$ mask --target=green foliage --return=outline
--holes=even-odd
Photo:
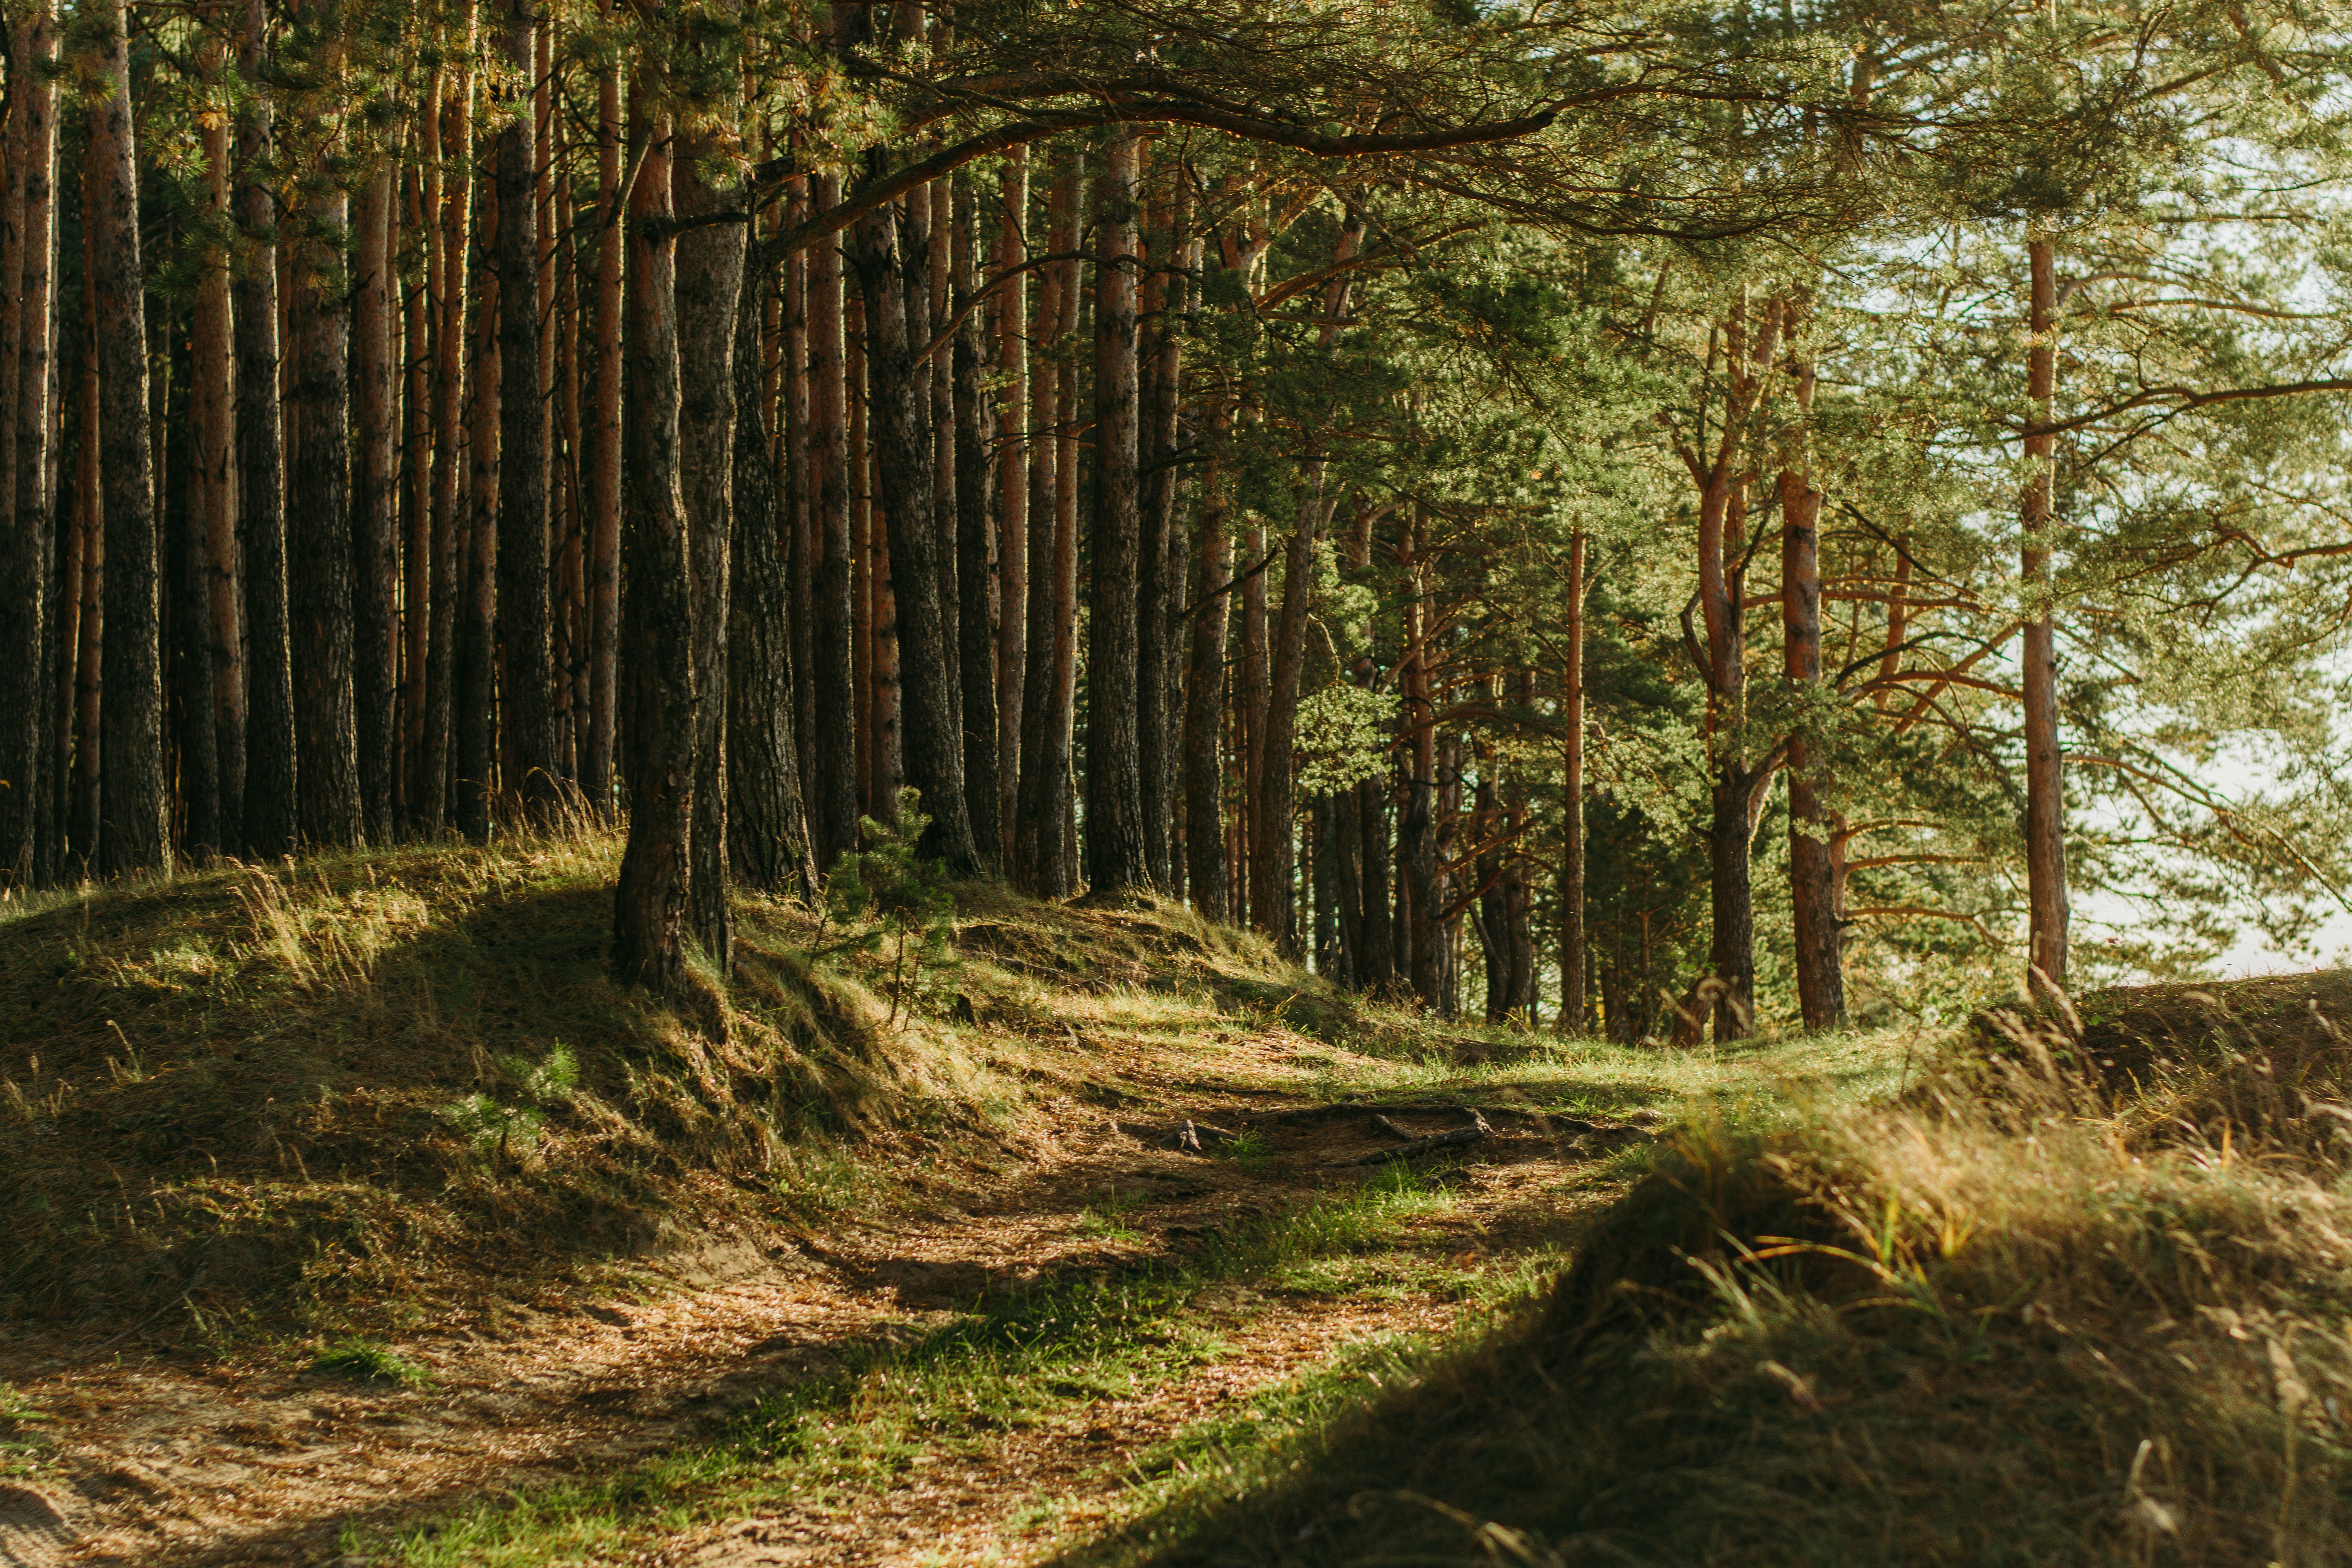
[[[377,1343],[355,1340],[338,1342],[324,1349],[309,1363],[311,1372],[344,1375],[360,1381],[391,1383],[413,1388],[429,1387],[435,1380],[429,1370],[403,1358],[386,1347]]]
[[[478,1089],[440,1110],[441,1119],[466,1138],[478,1151],[508,1152],[527,1150],[535,1141],[546,1111],[565,1101],[579,1081],[579,1067],[572,1051],[559,1042],[536,1064],[522,1057],[502,1054],[495,1058],[499,1071],[517,1089],[528,1103],[507,1105]]]
[[[952,946],[954,902],[942,865],[920,858],[918,848],[930,820],[919,812],[920,792],[909,786],[899,793],[895,824],[866,817],[861,823],[866,849],[842,855],[825,881],[824,916],[817,946],[820,957],[851,952],[888,958],[893,1024],[901,1011],[936,1001],[950,990],[959,966]],[[841,927],[850,934],[827,947],[822,941],[825,925]]]

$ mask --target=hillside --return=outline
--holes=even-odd
[[[589,836],[356,854],[75,899],[9,921],[0,978],[0,1562],[666,1563],[2322,1563],[2345,1551],[2352,1219],[2336,1190],[2352,979],[2336,975],[2102,996],[2078,1020],[1989,1016],[1967,1037],[1843,1034],[1680,1054],[1455,1027],[1339,996],[1242,937],[1175,910],[1099,911],[961,887],[945,958],[783,905],[747,905],[737,973],[679,1015],[613,988],[600,960],[614,844]]]

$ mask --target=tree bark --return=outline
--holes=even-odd
[[[459,829],[474,842],[486,842],[492,829],[499,782],[497,672],[497,588],[504,360],[500,332],[501,301],[497,266],[500,226],[506,219],[494,173],[474,185],[476,216],[473,251],[465,273],[471,297],[467,329],[471,343],[465,442],[467,470],[460,527],[463,573],[458,602],[453,707],[455,814]]]
[[[456,786],[453,770],[456,743],[460,600],[465,589],[465,409],[468,334],[466,308],[467,259],[470,230],[471,72],[460,68],[446,97],[424,118],[429,273],[435,326],[434,444],[430,486],[432,529],[431,597],[423,743],[411,792],[416,825],[427,836],[441,832]],[[467,6],[467,35],[474,12]]]
[[[709,958],[725,973],[732,960],[727,890],[727,668],[735,427],[734,343],[744,267],[744,234],[732,223],[691,228],[678,237],[676,248],[680,395],[679,464],[689,539],[697,710],[695,810],[690,846],[688,925]],[[709,181],[704,168],[723,153],[715,129],[681,136],[673,174],[680,219],[702,216],[734,205],[733,191]]]
[[[1226,498],[1217,458],[1213,454],[1202,488],[1202,500],[1196,552],[1183,736],[1187,879],[1193,908],[1213,921],[1231,919],[1222,808],[1225,777],[1220,744],[1225,681],[1224,668],[1232,595],[1229,591],[1231,543],[1227,530]],[[1212,454],[1226,434],[1227,415],[1221,405],[1212,414]]]
[[[629,829],[615,895],[615,969],[624,982],[674,994],[685,978],[683,941],[696,766],[691,566],[680,481],[678,345],[671,168],[672,123],[665,111],[643,105],[640,83],[639,165],[630,199],[627,270],[630,473],[623,670],[627,685]]]
[[[818,890],[801,790],[786,567],[786,522],[766,420],[760,347],[763,291],[757,270],[745,269],[740,292],[732,365],[736,425],[734,449],[727,676],[730,870],[752,887],[813,898]]]
[[[10,45],[17,73],[9,92],[5,231],[0,237],[0,289],[5,291],[5,317],[0,321],[0,440],[6,442],[7,493],[0,516],[10,520],[0,543],[0,889],[26,888],[46,879],[40,854],[49,749],[47,660],[44,629],[59,607],[53,586],[54,529],[45,485],[47,393],[48,288],[55,86],[40,74],[50,47],[48,6],[39,4],[15,27]]]
[[[2029,474],[2021,498],[2022,569],[2034,614],[2021,634],[2027,780],[2026,847],[2029,912],[2029,994],[2046,988],[2063,994],[2067,984],[2068,903],[2063,834],[2063,757],[2058,731],[2051,532],[2054,519],[2055,434],[2028,437],[2023,448]],[[2053,417],[2056,364],[2054,241],[2043,231],[2028,236],[2030,274],[2028,395],[2039,424],[2048,426]]]
[[[975,851],[983,870],[993,876],[1002,868],[996,629],[998,607],[992,558],[997,496],[988,439],[996,416],[989,384],[995,371],[995,339],[978,303],[982,237],[977,196],[967,174],[955,180],[953,200],[953,306],[964,315],[952,344],[957,574],[964,783]]]
[[[997,812],[1001,866],[1017,882],[1021,876],[1013,857],[1022,764],[1028,640],[1030,498],[1027,279],[1025,274],[1003,278],[992,300],[1002,394],[998,404],[997,549],[999,566]],[[993,268],[1002,276],[1025,264],[1028,191],[1025,147],[1008,154],[1000,177],[1001,214]]]
[[[1094,362],[1094,508],[1089,579],[1088,715],[1087,837],[1090,893],[1113,900],[1152,885],[1145,841],[1138,707],[1139,688],[1138,603],[1141,549],[1138,459],[1136,136],[1131,127],[1119,127],[1111,137],[1097,192],[1097,251]]]
[[[619,591],[622,505],[623,282],[622,152],[619,68],[613,65],[598,76],[597,215],[592,387],[585,438],[588,449],[586,523],[589,710],[581,784],[590,803],[602,813],[612,814],[618,688]],[[609,16],[617,0],[604,0],[604,10]]]
[[[97,54],[91,68],[108,87],[108,96],[89,108],[82,215],[90,236],[92,291],[100,372],[100,445],[106,556],[101,738],[103,773],[99,865],[109,877],[168,869],[170,805],[164,772],[154,469],[148,421],[148,367],[128,38],[124,0],[100,0],[89,17],[95,25]]]
[[[1584,819],[1585,708],[1584,652],[1588,541],[1581,529],[1572,531],[1570,542],[1567,641],[1561,707],[1563,731],[1561,918],[1559,955],[1561,998],[1556,1031],[1564,1037],[1587,1030],[1586,918],[1586,835]]]
[[[356,487],[352,510],[354,559],[353,675],[358,770],[362,833],[371,842],[384,843],[393,838],[396,721],[398,558],[396,503],[399,475],[397,399],[394,379],[394,174],[385,165],[363,186],[357,210],[359,278],[355,293],[353,426],[360,447],[353,468]]]
[[[1041,281],[1035,331],[1043,345],[1033,369],[1032,404],[1037,445],[1032,454],[1027,542],[1029,581],[1021,777],[1014,859],[1023,888],[1042,898],[1063,897],[1074,889],[1076,879],[1066,825],[1070,796],[1071,731],[1075,697],[1076,575],[1075,392],[1061,363],[1061,349],[1076,324],[1077,262],[1050,263]],[[1073,149],[1055,171],[1048,195],[1046,253],[1063,257],[1075,249],[1083,155]]]
[[[1399,571],[1408,587],[1402,605],[1402,714],[1409,744],[1409,764],[1397,846],[1400,889],[1399,932],[1400,960],[1413,992],[1425,1007],[1442,1009],[1444,993],[1437,900],[1437,863],[1434,800],[1437,768],[1436,715],[1430,677],[1426,615],[1419,597],[1423,521],[1417,506],[1412,518],[1400,520]]]
[[[192,318],[188,500],[190,527],[202,531],[205,574],[202,608],[208,631],[218,834],[211,848],[232,851],[244,844],[246,699],[233,462],[233,381],[230,305],[231,252],[215,244],[204,251]],[[230,216],[228,122],[216,113],[199,121],[198,133],[205,162],[201,206],[214,232],[226,234]],[[210,85],[219,81],[226,45],[209,37],[201,47],[200,75]]]
[[[804,803],[815,772],[815,579],[821,549],[817,516],[817,478],[812,437],[808,285],[809,250],[792,251],[783,263],[780,305],[780,415],[784,455],[781,463],[787,544],[785,569],[791,608],[790,656],[797,775],[803,784]],[[805,222],[809,212],[809,181],[793,181],[783,223]],[[805,825],[814,829],[813,808]]]
[[[552,710],[555,675],[551,660],[548,477],[549,422],[542,342],[537,117],[528,103],[516,103],[497,146],[498,218],[494,263],[499,279],[499,426],[496,614],[499,683],[497,698],[506,795],[534,819],[544,819],[560,798]],[[535,0],[508,0],[503,42],[508,63],[526,85],[535,80],[539,18]]]
[[[85,312],[75,405],[75,467],[72,526],[80,541],[77,639],[74,651],[71,795],[67,813],[67,839],[82,878],[96,874],[101,816],[101,720],[106,539],[100,497],[100,411],[94,291],[84,288]],[[83,222],[85,280],[90,276],[89,251],[95,231]]]
[[[1789,752],[1790,858],[1793,941],[1801,1016],[1808,1030],[1825,1030],[1841,1025],[1845,1012],[1834,871],[1830,843],[1835,830],[1817,795],[1818,768],[1807,721],[1791,736]],[[1818,697],[1822,679],[1818,521],[1823,495],[1813,486],[1809,456],[1782,468],[1777,479],[1782,522],[1781,597],[1785,677],[1804,697]],[[1811,419],[1814,378],[1811,363],[1798,358],[1792,365],[1800,418]],[[1788,337],[1795,338],[1795,305],[1791,302]]]
[[[300,782],[299,820],[304,840],[317,846],[346,846],[361,839],[362,824],[354,719],[353,531],[349,492],[350,294],[333,247],[346,226],[347,197],[336,191],[310,200],[305,216],[316,237],[297,245],[289,313],[294,378],[289,400],[289,446],[287,477],[290,646],[295,672],[297,773]]]
[[[812,644],[813,666],[805,678],[814,686],[816,727],[812,750],[816,762],[809,783],[811,827],[818,865],[824,869],[856,847],[859,800],[856,742],[858,721],[854,650],[853,477],[848,443],[842,258],[838,238],[828,235],[811,246],[808,272],[810,416],[809,458],[814,519],[812,533],[818,557]],[[822,211],[840,200],[839,178],[822,174],[814,180],[813,206]]]
[[[1181,709],[1176,658],[1178,588],[1187,560],[1177,513],[1181,474],[1177,458],[1181,387],[1183,328],[1188,253],[1189,184],[1182,169],[1171,166],[1168,183],[1174,194],[1152,224],[1155,255],[1145,280],[1141,308],[1146,325],[1139,455],[1141,471],[1139,567],[1138,721],[1146,858],[1153,884],[1172,890],[1180,879],[1174,846]]]
[[[903,752],[907,779],[919,793],[929,822],[919,845],[919,854],[941,861],[951,877],[971,877],[980,872],[963,791],[961,739],[955,725],[950,683],[955,679],[940,593],[942,576],[933,489],[935,459],[929,425],[929,378],[920,344],[910,342],[907,304],[914,256],[904,248],[896,215],[885,207],[861,219],[856,228],[857,269],[866,307],[870,406],[873,412],[877,470],[886,518],[898,632]]]

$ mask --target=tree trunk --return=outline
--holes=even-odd
[[[812,750],[816,762],[809,784],[812,835],[819,868],[829,868],[842,854],[856,849],[859,800],[856,740],[858,731],[854,644],[853,477],[848,446],[842,256],[837,236],[815,240],[809,254],[808,286],[811,494],[814,502],[814,542],[818,560],[809,681],[814,686],[816,725]],[[813,205],[821,212],[839,204],[839,178],[822,174],[814,180]]]
[[[460,831],[476,842],[487,841],[492,828],[499,785],[496,596],[504,369],[500,328],[501,302],[497,269],[500,226],[506,216],[494,177],[475,184],[476,217],[473,250],[466,274],[471,297],[467,327],[470,343],[470,382],[465,444],[467,468],[461,528],[463,575],[459,596],[453,711],[456,816]]]
[[[217,244],[205,248],[192,321],[188,498],[190,527],[204,537],[205,596],[189,606],[207,626],[218,829],[213,848],[228,852],[243,846],[246,726],[245,675],[232,461],[231,252]],[[226,234],[229,218],[229,129],[226,120],[215,117],[198,126],[205,166],[201,205],[213,233]],[[218,82],[226,47],[216,38],[206,38],[200,58],[200,72],[206,82]]]
[[[1292,760],[1307,620],[1315,593],[1316,542],[1328,504],[1317,496],[1305,505],[1286,552],[1283,604],[1276,634],[1260,746],[1259,788],[1254,814],[1257,828],[1251,866],[1252,920],[1287,957],[1300,956],[1292,895],[1294,784]]]
[[[1354,816],[1360,841],[1357,861],[1361,872],[1360,944],[1355,964],[1356,983],[1367,993],[1377,993],[1391,987],[1397,974],[1396,922],[1392,917],[1390,894],[1391,857],[1388,833],[1386,792],[1380,779],[1367,779],[1355,785],[1357,801]]]
[[[1036,321],[1043,351],[1034,365],[1032,404],[1038,442],[1032,462],[1028,537],[1029,594],[1021,777],[1015,858],[1024,888],[1039,897],[1063,897],[1076,886],[1072,848],[1065,831],[1070,791],[1071,735],[1076,671],[1076,458],[1074,376],[1064,374],[1060,351],[1076,324],[1077,262],[1073,260],[1050,263],[1042,279]],[[1046,253],[1059,257],[1074,251],[1084,156],[1074,149],[1055,170],[1048,195]]]
[[[356,488],[352,511],[354,557],[353,675],[358,769],[362,833],[373,843],[386,843],[393,837],[397,662],[397,398],[394,379],[394,174],[386,165],[363,187],[357,211],[358,244],[352,423],[360,447],[354,469]]]
[[[1027,290],[1025,275],[1006,278],[993,296],[1000,382],[997,535],[999,578],[997,809],[1000,864],[1017,883],[1022,876],[1013,858],[1022,764],[1028,637],[1030,496]],[[1001,216],[993,268],[1001,276],[1026,263],[1026,147],[1008,153],[1000,176]]]
[[[1561,1003],[1556,1031],[1563,1037],[1586,1032],[1586,835],[1584,818],[1585,718],[1584,653],[1588,542],[1580,528],[1571,533],[1570,544],[1567,642],[1561,703],[1563,732],[1561,918],[1559,952]]]
[[[679,369],[671,166],[671,121],[643,107],[640,83],[639,166],[631,195],[627,279],[630,461],[629,517],[622,669],[627,683],[629,829],[615,896],[615,968],[622,980],[664,993],[676,993],[685,980],[683,942],[696,766],[691,566],[679,472]]]
[[[1226,500],[1217,458],[1213,454],[1202,489],[1202,513],[1199,523],[1183,736],[1187,879],[1193,908],[1213,921],[1231,919],[1222,810],[1225,763],[1220,748],[1231,594],[1229,590],[1231,543],[1226,528]],[[1221,405],[1213,413],[1212,448],[1220,445],[1227,431],[1228,416]]]
[[[1187,181],[1181,169],[1171,166],[1167,184],[1176,193],[1174,202],[1157,204],[1150,227],[1151,263],[1142,281],[1139,306],[1139,517],[1137,721],[1145,859],[1151,883],[1165,889],[1174,887],[1175,778],[1179,719],[1171,679],[1179,579],[1185,564],[1177,518],[1178,478],[1176,448],[1181,393],[1182,275],[1177,271],[1185,244]]]
[[[396,812],[401,830],[413,835],[421,827],[417,791],[425,734],[426,667],[430,650],[433,542],[430,482],[434,333],[432,262],[422,276],[404,285],[404,331],[400,353],[403,385],[402,412],[401,529],[404,538],[400,753],[396,782]],[[403,196],[410,230],[420,237],[437,231],[438,215],[426,198],[422,167],[413,164],[403,172]],[[437,120],[440,98],[437,71],[429,84],[418,116],[421,123]]]
[[[2021,500],[2023,574],[2034,616],[2023,628],[2021,655],[2027,780],[2026,838],[2030,942],[2027,989],[2063,992],[2067,983],[2068,904],[2063,835],[2063,756],[2058,731],[2052,557],[2049,537],[2054,516],[2055,435],[2029,436],[2023,451],[2029,472]],[[2056,363],[2054,242],[2045,234],[2029,237],[2030,289],[2028,396],[2038,419],[2045,426],[2053,418]]]
[[[304,215],[316,236],[297,246],[289,312],[293,381],[289,400],[289,449],[286,474],[291,654],[295,674],[297,772],[300,783],[299,820],[304,840],[315,846],[341,846],[358,842],[362,826],[353,704],[353,531],[349,494],[349,420],[350,309],[343,276],[331,247],[346,226],[347,198],[338,193],[314,197]]]
[[[584,795],[596,810],[609,815],[614,809],[614,781],[617,705],[623,449],[623,247],[620,74],[616,65],[599,73],[598,85],[597,218],[592,388],[585,438],[588,449],[586,522],[589,711],[582,779]],[[608,16],[618,0],[604,0]]]
[[[148,369],[128,38],[123,0],[99,0],[94,11],[82,14],[95,24],[93,70],[108,84],[109,95],[89,108],[82,215],[90,237],[92,294],[100,373],[100,448],[106,556],[101,738],[103,770],[100,865],[109,877],[168,868],[170,805],[164,773],[156,516],[148,408]]]
[[[13,58],[26,74],[10,97],[10,153],[21,214],[19,289],[22,311],[14,425],[0,431],[12,447],[17,479],[12,500],[15,534],[35,552],[32,563],[47,601],[29,629],[33,662],[26,679],[30,750],[10,765],[23,764],[25,826],[0,834],[0,881],[16,868],[33,883],[48,885],[57,876],[56,805],[60,785],[54,752],[57,710],[49,705],[63,668],[61,626],[70,612],[57,575],[58,547],[50,467],[50,436],[57,410],[52,384],[53,247],[56,229],[54,181],[57,87],[43,73],[53,58],[54,29],[50,6],[37,3],[13,36]]]
[[[1090,563],[1087,837],[1091,894],[1117,898],[1152,885],[1145,842],[1139,723],[1138,597],[1141,550],[1138,458],[1137,290],[1135,279],[1137,139],[1130,126],[1115,130],[1097,186],[1097,251],[1094,365],[1094,507]]]
[[[1233,918],[1262,925],[1264,918],[1255,906],[1255,871],[1265,750],[1264,735],[1269,685],[1266,567],[1270,546],[1264,524],[1254,518],[1244,536],[1242,569],[1248,574],[1239,591],[1241,619],[1235,687],[1235,725],[1239,753],[1239,826],[1242,846]]]
[[[460,603],[465,588],[465,400],[467,365],[467,264],[470,230],[469,184],[472,73],[461,69],[446,100],[425,119],[429,285],[433,290],[436,354],[434,395],[435,426],[430,495],[433,542],[424,740],[411,792],[417,826],[427,836],[441,832],[454,792]]]
[[[1815,791],[1819,771],[1809,733],[1815,726],[1810,710],[1790,738],[1789,754],[1790,856],[1793,943],[1801,1016],[1808,1030],[1832,1029],[1843,1022],[1844,1012],[1841,949],[1831,843],[1834,829]],[[1781,600],[1784,634],[1784,675],[1800,694],[1817,700],[1822,680],[1818,519],[1823,494],[1812,485],[1810,459],[1783,468],[1777,479],[1782,522]],[[1810,419],[1814,382],[1811,364],[1800,359],[1794,368],[1800,417]],[[1794,337],[1794,309],[1791,305],[1788,336]]]
[[[81,541],[77,644],[74,652],[72,779],[67,837],[82,878],[96,874],[101,816],[101,714],[106,537],[100,499],[100,412],[94,293],[84,287],[85,317],[75,411],[73,527]],[[84,222],[84,279],[90,277],[89,251],[95,231]],[[88,182],[78,182],[86,195]]]
[[[151,439],[158,455],[157,506],[160,517],[178,520],[176,532],[166,537],[164,552],[173,584],[166,596],[165,631],[175,646],[170,664],[173,726],[176,765],[167,775],[167,800],[173,776],[178,784],[179,854],[193,864],[206,865],[226,847],[221,815],[209,605],[211,583],[202,483],[189,474],[188,422],[183,409],[172,405],[173,372],[179,356],[166,353],[151,382]]]
[[[955,678],[940,592],[942,576],[933,489],[935,457],[929,427],[929,367],[910,338],[907,310],[910,275],[918,258],[903,247],[897,216],[884,206],[856,225],[856,265],[866,306],[870,406],[873,414],[877,471],[886,519],[898,633],[903,752],[907,779],[919,793],[929,821],[919,852],[942,862],[951,877],[973,877],[980,869],[965,805],[961,747],[950,686]]]
[[[992,876],[1002,869],[996,629],[999,614],[992,557],[997,497],[988,437],[996,418],[989,384],[995,372],[995,339],[978,303],[982,235],[976,194],[969,174],[955,181],[953,203],[953,306],[964,315],[953,343],[953,395],[957,572],[964,780],[975,851],[983,868]]]
[[[10,521],[0,542],[0,891],[45,881],[40,854],[49,747],[47,623],[59,618],[53,579],[54,532],[45,481],[47,416],[48,263],[55,87],[39,73],[48,56],[51,23],[43,4],[16,26],[10,42],[17,73],[10,90],[6,135],[7,177],[0,269],[7,315],[0,322],[0,431],[10,477],[3,516]]]
[[[736,409],[733,355],[744,264],[744,235],[734,224],[707,224],[680,234],[676,247],[680,400],[679,464],[689,540],[697,712],[695,807],[689,854],[688,927],[721,973],[732,963],[727,888],[727,667]],[[681,136],[673,174],[680,219],[701,217],[734,205],[733,193],[706,177],[705,166],[722,155],[719,124],[710,130]]]
[[[732,364],[737,426],[734,448],[727,676],[730,870],[752,887],[813,898],[818,889],[802,801],[786,569],[786,523],[765,416],[761,346],[762,290],[758,272],[747,269],[741,282]]]
[[[816,767],[815,582],[821,546],[817,517],[817,477],[812,427],[808,299],[809,247],[801,247],[785,258],[780,307],[780,418],[782,424],[782,496],[788,540],[785,568],[791,607],[790,668],[793,671],[793,731],[797,745],[796,775],[803,783],[808,826],[814,829],[814,804],[805,801]],[[783,222],[795,225],[810,216],[809,181],[794,180]]]
[[[499,370],[496,597],[496,629],[504,793],[535,819],[549,814],[559,797],[552,714],[554,676],[551,650],[548,462],[549,420],[541,336],[537,129],[531,106],[520,102],[497,140],[498,217],[494,263],[498,276]],[[508,0],[503,42],[507,61],[528,90],[536,75],[538,16],[534,0]]]

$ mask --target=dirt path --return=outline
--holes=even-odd
[[[885,1336],[907,1336],[1021,1282],[1130,1268],[1232,1225],[1361,1179],[1348,1158],[1465,1124],[1461,1111],[1397,1113],[1384,1128],[1361,1116],[1268,1118],[1298,1103],[1196,1095],[1189,1110],[1142,1124],[1070,1106],[1051,1148],[1012,1184],[931,1219],[856,1228],[808,1251],[716,1247],[670,1265],[665,1284],[633,1302],[553,1294],[495,1316],[420,1323],[394,1348],[435,1378],[417,1390],[295,1370],[256,1354],[203,1367],[105,1346],[79,1352],[22,1344],[0,1349],[0,1374],[40,1410],[47,1456],[28,1475],[0,1470],[0,1568],[55,1568],[79,1563],[314,1564],[336,1560],[347,1530],[373,1532],[514,1489],[594,1472],[701,1436],[761,1390],[815,1375]],[[900,1564],[1018,1561],[1116,1508],[1128,1460],[1194,1422],[1326,1361],[1348,1342],[1382,1333],[1443,1331],[1459,1313],[1458,1291],[1413,1289],[1370,1298],[1236,1289],[1230,1300],[1195,1304],[1217,1323],[1223,1352],[1168,1387],[1074,1406],[976,1455],[922,1455],[886,1494],[734,1522],[667,1542],[652,1560],[708,1568],[768,1563]],[[1524,1117],[1469,1147],[1460,1200],[1411,1224],[1400,1243],[1429,1262],[1466,1272],[1553,1239],[1573,1208],[1559,1191],[1593,1150],[1561,1128]],[[1160,1131],[1186,1120],[1256,1131],[1244,1160],[1156,1146]]]

